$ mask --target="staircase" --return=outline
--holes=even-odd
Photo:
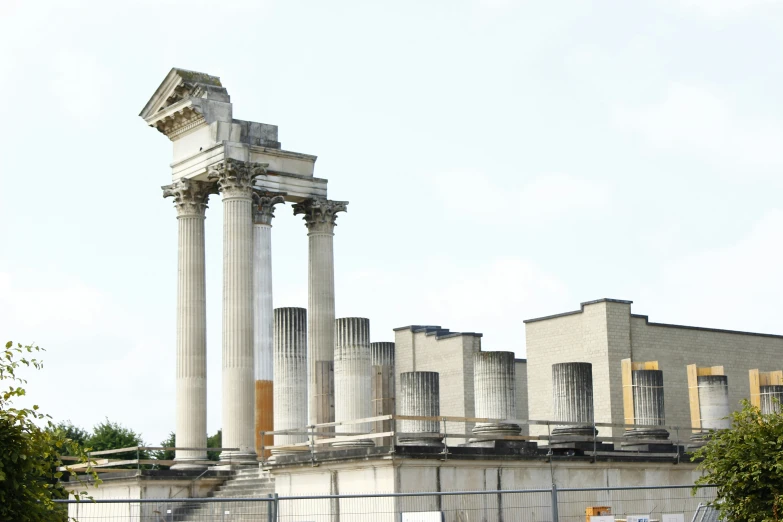
[[[176,517],[176,521],[183,522],[223,521],[228,522],[256,522],[266,520],[270,502],[258,501],[248,501],[222,502],[213,501],[197,503]],[[270,474],[256,467],[241,469],[221,486],[213,492],[212,497],[216,499],[225,498],[267,498],[275,492],[274,479]]]

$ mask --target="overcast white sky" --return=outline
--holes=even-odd
[[[0,336],[46,347],[44,371],[28,374],[30,398],[58,420],[68,419],[87,428],[107,417],[140,431],[149,443],[159,443],[174,426],[176,222],[172,201],[163,199],[159,187],[170,180],[171,143],[137,116],[171,66],[219,75],[233,99],[235,117],[278,125],[284,149],[318,155],[315,175],[329,179],[329,197],[352,202],[335,230],[337,315],[370,317],[373,341],[393,340],[392,327],[424,323],[484,334],[484,350],[510,350],[525,356],[523,319],[576,309],[581,301],[609,297],[634,300],[633,310],[657,321],[781,334],[783,190],[783,6],[778,0],[688,0],[539,2],[506,0],[347,2],[152,0],[129,2],[0,0],[0,95],[3,124],[0,128]],[[279,206],[273,230],[275,306],[306,306],[307,233],[302,220]],[[209,348],[209,432],[220,425],[222,203],[214,196],[207,217]]]

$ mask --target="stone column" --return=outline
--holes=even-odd
[[[642,428],[637,427],[626,431],[624,436],[630,439],[656,439],[665,440],[670,436],[666,429],[657,427],[665,425],[664,410],[664,393],[663,372],[659,370],[632,370],[632,382],[634,413],[634,424],[650,426]]]
[[[274,421],[275,431],[290,429],[303,432],[308,424],[307,405],[307,317],[306,308],[279,308],[274,310],[274,372],[275,376],[274,395]],[[276,445],[294,444],[307,441],[307,435],[276,435]],[[273,455],[291,453],[284,450],[272,450]]]
[[[308,287],[308,338],[309,424],[334,422],[334,383],[333,379],[335,302],[333,240],[335,224],[338,212],[346,211],[348,203],[323,199],[310,199],[294,205],[294,215],[302,214],[308,229],[309,246]]]
[[[552,432],[552,436],[592,436],[597,432],[593,426],[594,418],[592,371],[592,364],[583,362],[553,363],[552,373],[554,412],[554,420],[579,424],[557,427]]]
[[[708,376],[698,376],[697,380],[699,404],[702,430],[712,430],[729,429],[731,426],[731,420],[727,418],[731,412],[728,395],[728,380],[726,375],[710,375]]]
[[[783,385],[767,385],[765,386],[760,386],[760,401],[761,413],[764,414],[781,413],[781,404],[783,404]]]
[[[283,195],[268,193],[256,193],[254,204],[253,248],[254,256],[253,266],[254,344],[255,376],[255,451],[260,455],[262,446],[268,447],[274,444],[274,436],[266,435],[262,444],[260,431],[274,431],[273,370],[273,296],[271,242],[271,223],[274,216],[274,205],[285,202]],[[265,458],[270,452],[265,452]]]
[[[204,219],[209,195],[216,193],[215,184],[184,179],[162,188],[164,197],[173,197],[177,211],[178,229],[177,339],[176,376],[176,421],[175,425],[176,443],[177,447],[206,448],[207,438],[206,311]],[[207,466],[193,462],[206,460],[206,450],[177,450],[175,456],[176,463],[172,469],[202,469]]]
[[[516,390],[515,357],[513,352],[480,352],[474,353],[474,388],[475,416],[479,418],[487,418],[503,420],[516,418]],[[521,429],[519,425],[510,423],[491,422],[493,423],[477,423],[471,431],[477,435],[481,435],[483,440],[492,435],[500,437],[508,435],[513,436],[519,435]]]
[[[391,415],[395,413],[395,381],[394,377],[395,343],[391,342],[370,342],[372,385],[372,401],[371,416]],[[373,430],[377,433],[391,432],[393,428],[392,420],[374,422]],[[393,442],[391,437],[385,437],[380,439],[375,439],[376,445],[381,446],[389,446]]]
[[[419,371],[417,372],[404,372],[400,374],[400,389],[401,395],[398,402],[398,414],[405,416],[436,417],[440,416],[439,399],[439,372],[433,372]],[[397,420],[398,444],[405,446],[443,446],[439,420]]]
[[[256,464],[254,425],[254,364],[253,341],[253,232],[252,189],[255,177],[264,171],[263,165],[227,160],[209,169],[209,178],[217,181],[223,201],[224,212],[223,267],[222,406],[222,446],[239,450],[221,452],[221,461],[238,464]]]
[[[369,341],[370,335],[370,323],[368,318],[339,318],[335,321],[336,341],[334,359],[335,422],[342,422],[371,417],[371,361]],[[369,423],[336,426],[336,435],[353,432],[369,433],[371,428]],[[367,439],[333,443],[333,446],[375,446],[374,439]]]

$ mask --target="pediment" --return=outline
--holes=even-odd
[[[162,115],[175,106],[182,106],[184,100],[201,99],[206,99],[223,102],[231,102],[227,91],[222,85],[218,77],[203,73],[176,68],[172,68],[139,115],[151,125]]]

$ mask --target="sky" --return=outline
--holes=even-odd
[[[373,2],[146,0],[131,2],[1,0],[0,5],[0,115],[0,338],[45,347],[43,371],[28,371],[28,400],[59,421],[68,420],[87,429],[106,418],[137,430],[150,445],[160,443],[174,427],[175,334],[177,229],[175,209],[159,188],[170,181],[171,143],[137,116],[169,70],[174,66],[218,75],[231,96],[235,117],[278,125],[283,149],[317,155],[316,176],[329,179],[329,197],[351,203],[338,220],[335,238],[336,315],[369,317],[373,341],[394,341],[393,327],[431,323],[456,331],[482,332],[483,350],[509,350],[525,357],[524,319],[579,309],[580,302],[606,297],[633,300],[633,312],[649,315],[651,321],[782,334],[783,118],[783,2],[776,0],[523,1],[477,0]],[[208,429],[213,434],[220,426],[222,208],[218,197],[212,197],[206,220],[208,323]],[[278,206],[273,231],[274,306],[307,306],[307,241],[304,223],[289,207]]]

